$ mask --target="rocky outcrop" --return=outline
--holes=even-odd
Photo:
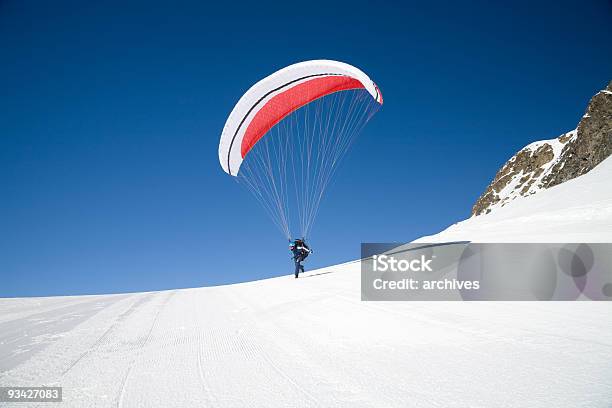
[[[563,160],[556,164],[549,175],[543,180],[545,188],[551,187],[586,173],[612,154],[612,80],[607,88],[594,96],[589,103],[586,113],[581,120],[577,129],[578,137],[566,144],[562,152]]]
[[[582,175],[586,173],[612,154],[612,80],[607,88],[597,93],[590,101],[585,114],[579,123],[577,129],[550,140],[535,142],[522,149],[509,160],[497,173],[493,181],[475,203],[472,210],[472,216],[488,213],[520,197],[524,197]]]

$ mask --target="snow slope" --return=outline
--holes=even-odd
[[[291,276],[226,286],[116,295],[13,299],[0,299],[0,386],[57,385],[64,387],[64,407],[401,407],[610,407],[612,396],[612,302],[360,302],[359,263],[353,262],[307,273],[297,281]],[[425,240],[469,239],[476,240],[610,241],[612,201],[610,158],[588,174],[554,188],[514,202],[490,215],[474,217]]]
[[[473,217],[451,226],[438,234],[421,238],[417,242],[435,242],[467,240],[477,242],[612,242],[612,155],[586,174],[545,190],[541,190],[537,194],[517,199],[490,213]]]
[[[297,280],[287,277],[229,286],[110,296],[6,300],[0,302],[2,313],[12,312],[12,319],[0,324],[0,385],[63,385],[65,407],[211,406],[216,407],[545,407],[608,407],[612,397],[612,304],[606,302],[527,303],[367,302],[359,301],[359,265],[355,263],[312,272]]]

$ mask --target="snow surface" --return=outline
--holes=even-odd
[[[438,407],[609,407],[612,400],[612,302],[360,302],[360,275],[358,261],[309,272],[297,280],[290,276],[225,286],[116,295],[10,299],[0,299],[0,386],[54,385],[63,386],[64,407]],[[423,241],[461,240],[486,241],[612,241],[612,159],[608,159],[588,174],[538,194],[515,201],[492,214],[471,218]]]
[[[612,242],[612,157],[609,157],[589,172],[579,177],[529,196],[514,200],[490,213],[473,217],[453,225],[438,234],[421,238],[416,242],[470,241],[475,242],[582,242],[586,243],[603,242]]]

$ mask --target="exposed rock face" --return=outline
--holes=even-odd
[[[585,114],[579,123],[577,129],[550,140],[535,142],[522,149],[509,160],[497,173],[493,181],[475,203],[472,210],[472,216],[488,213],[521,196],[527,196],[577,177],[586,173],[612,154],[612,80],[607,88],[596,94],[590,101]]]
[[[612,80],[607,88],[594,96],[589,103],[586,113],[581,120],[577,128],[578,136],[575,140],[569,142],[564,148],[562,153],[564,160],[556,164],[549,175],[543,180],[545,188],[559,184],[586,173],[612,154]]]

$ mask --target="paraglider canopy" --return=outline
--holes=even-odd
[[[219,142],[219,161],[224,171],[237,179],[252,192],[287,238],[291,237],[291,214],[296,215],[299,220],[301,236],[307,236],[324,192],[339,161],[361,129],[383,103],[382,95],[378,87],[364,72],[348,64],[330,60],[314,60],[293,64],[274,73],[256,83],[241,97],[227,119]]]
[[[222,167],[228,174],[236,176],[244,158],[254,145],[275,125],[286,116],[303,106],[319,98],[339,91],[362,88],[367,90],[379,105],[383,103],[382,95],[374,82],[362,71],[348,64],[330,60],[312,60],[291,65],[276,72],[253,85],[240,99],[229,116],[222,133],[219,148],[219,159]]]

